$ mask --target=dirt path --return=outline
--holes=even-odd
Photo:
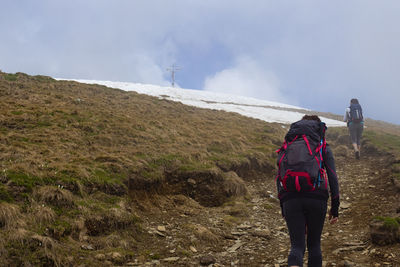
[[[146,218],[143,225],[149,235],[146,248],[149,252],[148,257],[143,256],[136,259],[135,265],[160,266],[268,266],[287,266],[287,257],[289,250],[289,238],[285,223],[280,214],[279,204],[276,198],[275,185],[272,180],[266,182],[252,181],[247,182],[250,198],[230,202],[222,207],[206,208],[183,196],[164,197],[152,203],[156,208],[143,208],[147,212],[141,216]],[[322,248],[325,266],[375,266],[400,266],[400,244],[382,247],[371,244],[369,236],[369,223],[374,216],[393,214],[399,195],[387,184],[391,182],[388,177],[384,177],[385,158],[367,158],[357,161],[350,158],[339,158],[336,162],[341,192],[340,222],[334,225],[325,224],[322,240]]]
[[[365,158],[359,161],[353,159],[347,160],[345,159],[338,162],[338,176],[340,177],[341,195],[341,202],[340,223],[337,225],[331,225],[327,224],[324,232],[323,247],[326,262],[345,263],[350,266],[400,266],[400,245],[382,247],[376,246],[370,243],[369,223],[376,216],[385,216],[392,215],[396,209],[399,195],[391,185],[389,177],[385,176],[387,172],[384,167],[386,158]]]

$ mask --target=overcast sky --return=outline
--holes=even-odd
[[[342,114],[352,97],[358,98],[367,117],[400,124],[400,27],[400,0],[377,1],[373,0],[274,0],[111,0],[2,0],[0,12],[0,70],[7,72],[23,72],[34,75],[39,74],[62,78],[89,79],[136,82],[163,85],[170,85],[170,74],[165,70],[174,63],[182,67],[176,74],[176,82],[180,87],[242,95],[292,104],[312,109]]]

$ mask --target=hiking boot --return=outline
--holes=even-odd
[[[355,154],[356,159],[360,159],[360,151],[356,151]]]

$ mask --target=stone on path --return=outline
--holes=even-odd
[[[166,227],[164,226],[157,226],[157,230],[160,232],[166,232]]]
[[[351,204],[347,202],[341,202],[340,204],[340,208],[345,209],[346,209],[350,208]]]
[[[360,251],[364,249],[366,247],[362,245],[363,246],[354,246],[342,247],[337,249],[332,252],[334,255],[338,255],[340,252],[349,251]]]
[[[271,231],[268,229],[257,229],[253,231],[252,230],[251,234],[256,237],[259,237],[267,239],[271,238]]]
[[[163,261],[168,262],[175,262],[179,260],[181,258],[179,257],[167,257],[169,258],[164,258]]]
[[[232,253],[234,252],[242,246],[245,244],[241,242],[238,242],[235,244],[227,250],[228,252]]]
[[[201,257],[200,260],[200,264],[204,266],[204,265],[208,265],[213,264],[216,262],[215,258],[211,255],[205,255]]]

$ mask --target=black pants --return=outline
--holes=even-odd
[[[289,199],[283,203],[283,210],[285,218],[289,231],[291,243],[291,248],[288,260],[288,265],[290,266],[294,265],[303,266],[303,259],[305,251],[305,242],[306,230],[307,232],[308,266],[317,267],[322,266],[321,241],[321,235],[326,215],[327,207],[327,200],[322,200],[307,198],[296,198],[294,199]]]
[[[349,124],[349,128],[350,136],[352,144],[357,144],[359,147],[361,143],[361,138],[362,136],[364,123],[362,122],[358,123],[350,122]]]

